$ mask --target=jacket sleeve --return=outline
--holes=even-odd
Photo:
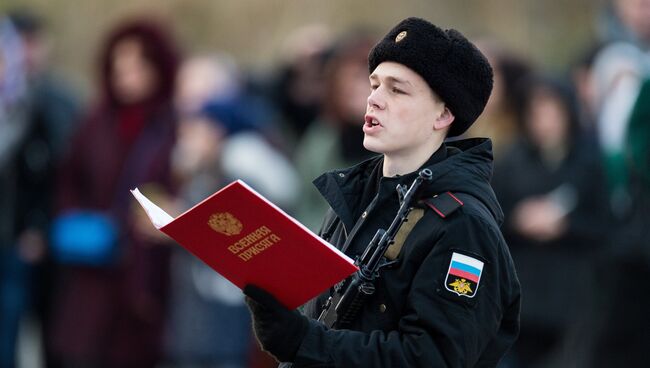
[[[408,256],[412,261],[418,257],[423,260],[415,273],[397,329],[387,332],[376,330],[369,332],[329,329],[318,322],[311,321],[309,332],[299,349],[293,367],[464,367],[475,366],[478,361],[488,362],[488,366],[495,366],[503,352],[514,340],[518,332],[518,319],[504,318],[506,312],[515,309],[518,314],[518,285],[510,257],[498,229],[479,217],[464,214],[445,221],[444,230],[415,243],[416,251]],[[451,292],[444,286],[452,255],[455,251],[482,261],[484,266],[472,298]],[[494,358],[485,350],[488,346],[494,350]],[[494,341],[503,340],[503,346]]]

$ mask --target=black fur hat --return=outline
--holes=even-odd
[[[492,68],[483,54],[459,32],[453,29],[443,30],[423,19],[412,17],[404,20],[396,26],[371,50],[368,60],[371,74],[381,62],[392,61],[405,65],[423,77],[433,91],[441,97],[456,117],[448,133],[449,138],[465,132],[483,111],[491,92],[493,84],[493,75]]]

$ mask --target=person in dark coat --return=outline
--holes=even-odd
[[[137,217],[129,190],[137,186],[157,187],[159,192],[173,190],[170,172],[170,155],[175,139],[175,118],[171,103],[178,57],[175,46],[165,31],[158,23],[136,19],[120,25],[108,36],[102,51],[99,68],[102,92],[99,103],[90,111],[73,140],[60,173],[57,201],[58,215],[83,211],[101,214],[109,218],[116,227],[117,237],[111,256],[89,262],[75,259],[55,257],[61,263],[53,309],[51,330],[48,339],[54,360],[63,367],[155,367],[162,353],[162,336],[164,324],[169,252],[168,246],[159,246],[146,235],[136,231],[134,224]]]
[[[568,87],[559,81],[545,76],[532,76],[522,80],[517,109],[523,135],[496,165],[493,184],[506,216],[503,232],[518,268],[523,291],[520,337],[513,350],[520,364],[526,367],[581,366],[586,355],[590,335],[587,324],[594,306],[594,263],[607,235],[607,204],[604,177],[599,158],[597,145],[580,128],[574,99]]]
[[[20,137],[10,154],[5,154],[7,164],[0,172],[0,183],[7,179],[12,185],[1,190],[13,208],[7,208],[0,211],[5,216],[12,219],[11,244],[0,257],[0,274],[11,274],[11,285],[8,289],[15,298],[12,302],[0,304],[9,308],[0,312],[3,319],[0,323],[0,335],[10,333],[11,350],[0,347],[0,351],[10,351],[11,358],[7,361],[0,357],[0,366],[14,366],[15,343],[21,323],[27,317],[38,322],[42,328],[46,328],[51,296],[52,265],[47,254],[47,238],[54,192],[55,168],[61,160],[62,152],[73,131],[78,118],[78,105],[75,97],[66,84],[50,69],[48,47],[49,32],[45,20],[28,9],[15,9],[8,12],[8,19],[14,26],[22,48],[21,54],[14,51],[13,58],[22,56],[22,62],[17,66],[24,70],[25,94],[23,121],[12,129],[22,129],[22,134],[15,135],[1,129],[8,136]],[[47,362],[48,352],[43,359]],[[8,341],[1,337],[0,341]]]
[[[243,288],[252,314],[255,333],[263,348],[286,366],[303,367],[495,367],[516,338],[519,330],[520,287],[509,251],[499,229],[503,214],[489,183],[492,170],[491,141],[483,138],[444,143],[445,138],[461,135],[481,113],[492,89],[492,70],[484,56],[457,30],[443,30],[423,19],[409,17],[397,25],[374,47],[369,56],[370,83],[372,90],[369,97],[363,126],[365,148],[381,154],[350,168],[325,173],[313,182],[331,206],[320,235],[353,258],[361,253],[379,228],[386,229],[395,216],[399,205],[396,184],[409,185],[424,167],[433,171],[433,179],[423,187],[421,197],[427,205],[395,255],[393,267],[381,269],[375,292],[364,305],[360,314],[347,329],[330,328],[316,319],[329,292],[307,303],[303,313],[286,309],[270,294],[254,285]]]

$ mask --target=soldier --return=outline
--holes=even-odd
[[[369,53],[370,91],[363,128],[365,148],[381,154],[351,168],[327,172],[313,182],[331,206],[320,235],[353,258],[361,253],[379,228],[387,229],[400,206],[396,186],[410,184],[421,169],[428,168],[433,172],[433,180],[423,185],[420,218],[409,220],[411,229],[393,250],[394,266],[382,270],[373,294],[349,329],[334,329],[316,320],[327,294],[307,303],[303,312],[288,310],[270,294],[254,285],[248,285],[244,290],[252,314],[255,333],[263,348],[282,362],[292,362],[294,367],[451,367],[495,366],[517,337],[519,328],[520,287],[508,248],[499,229],[503,214],[489,183],[492,170],[491,141],[483,138],[445,142],[445,138],[463,134],[482,112],[492,90],[492,68],[478,49],[456,30],[443,30],[423,19],[407,18],[391,30]]]

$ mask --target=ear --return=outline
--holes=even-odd
[[[456,118],[446,105],[444,109],[436,119],[434,123],[434,129],[437,130],[441,130],[446,128],[450,126],[454,120]]]

